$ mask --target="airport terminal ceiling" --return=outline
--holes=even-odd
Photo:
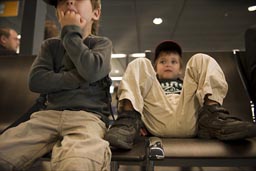
[[[256,24],[256,12],[249,12],[248,7],[256,4],[256,0],[169,0],[102,0],[102,12],[100,34],[109,37],[113,42],[114,46],[113,53],[123,53],[128,54],[142,52],[146,50],[153,50],[156,43],[165,39],[173,39],[179,42],[183,47],[184,51],[228,51],[234,49],[244,49],[244,33],[246,29],[252,25]],[[21,28],[22,15],[23,11],[23,0],[19,0],[19,7],[18,16],[12,17],[0,17],[0,25],[7,25],[15,28],[19,33]],[[56,21],[55,10],[51,7],[47,7],[47,14],[46,18]],[[154,18],[162,18],[162,24],[156,25],[152,22]]]
[[[248,7],[256,4],[256,0],[102,0],[102,15],[100,25],[99,34],[110,38],[113,42],[113,53],[120,53],[128,55],[134,53],[142,53],[146,50],[154,50],[155,45],[162,40],[172,39],[180,43],[184,52],[202,52],[231,51],[234,49],[244,50],[244,34],[246,29],[251,26],[256,24],[256,11],[249,12]],[[11,17],[0,17],[0,26],[5,25],[15,28],[21,34],[21,29],[24,0],[17,0],[19,3],[18,15]],[[122,75],[127,62],[124,58],[117,60],[113,60],[113,67],[114,65],[113,75]],[[51,6],[46,6],[46,19],[56,21],[55,8]],[[162,18],[162,24],[157,25],[153,24],[153,18]],[[120,72],[115,74],[115,70]],[[16,1],[14,0],[7,0],[9,1]],[[0,2],[7,1],[2,0]]]

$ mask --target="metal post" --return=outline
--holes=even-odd
[[[39,49],[44,36],[44,26],[47,9],[46,11],[46,4],[41,0],[25,0],[24,3],[24,7],[22,21],[21,35],[20,54],[23,55],[33,55],[38,54]]]

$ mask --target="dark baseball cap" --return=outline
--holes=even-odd
[[[48,4],[56,7],[57,5],[57,1],[59,0],[44,0],[44,2]]]
[[[158,44],[158,45],[155,50],[155,54],[154,63],[158,57],[160,53],[160,52],[165,51],[170,51],[177,52],[180,56],[181,58],[182,56],[182,50],[181,46],[177,43],[171,40],[166,40],[162,42]]]

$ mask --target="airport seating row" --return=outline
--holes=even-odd
[[[232,167],[243,166],[256,168],[256,139],[252,138],[243,140],[226,142],[213,139],[184,138],[180,139],[172,138],[160,138],[161,143],[164,151],[164,157],[157,158],[154,150],[150,149],[149,143],[152,137],[149,138],[141,137],[131,151],[124,151],[116,149],[112,149],[112,154],[111,171],[117,171],[120,165],[139,165],[143,171],[144,170],[152,171],[158,166],[191,167],[195,166],[202,167],[206,166],[207,167]],[[25,113],[35,102],[38,96],[38,94],[30,92],[27,85],[28,73],[35,56],[14,56],[12,57],[0,57],[0,89],[1,93],[0,100],[0,131],[6,128]],[[243,81],[241,73],[237,64],[236,56],[231,52],[214,52],[209,54],[215,58],[222,68],[226,76],[227,81],[229,85],[229,91],[225,100],[224,105],[231,113],[251,122],[254,122],[255,119],[251,109],[250,98]],[[194,53],[184,53],[184,67],[189,57]],[[36,171],[40,171],[38,167]],[[41,168],[41,170],[45,170],[45,168]],[[41,159],[45,161],[48,159]]]

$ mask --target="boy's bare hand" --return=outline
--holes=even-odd
[[[141,128],[140,131],[140,135],[143,136],[147,136],[148,134],[147,130],[145,128]]]
[[[86,20],[83,19],[80,15],[80,14],[72,10],[69,10],[64,13],[64,11],[60,11],[58,15],[59,17],[59,21],[61,25],[62,28],[67,25],[76,25],[80,27],[81,29],[84,28],[85,24],[86,24]]]

